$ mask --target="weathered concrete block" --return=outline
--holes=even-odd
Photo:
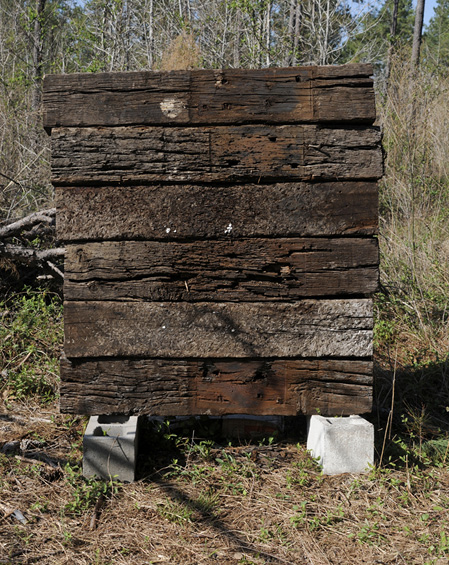
[[[107,479],[113,478],[125,482],[133,482],[135,478],[135,473],[137,449],[137,439],[138,416],[91,416],[83,440],[83,475],[88,478],[96,476]]]
[[[307,445],[307,449],[311,451],[313,457],[318,458],[324,474],[330,475],[344,473],[362,473],[368,471],[374,460],[374,428],[372,424],[359,416],[342,417],[334,418],[315,415],[310,417]]]

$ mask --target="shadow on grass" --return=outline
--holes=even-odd
[[[284,429],[275,440],[271,437],[261,437],[245,441],[237,440],[230,441],[222,436],[220,422],[215,419],[202,418],[186,420],[180,428],[172,428],[163,424],[158,427],[148,420],[142,427],[139,443],[139,456],[137,468],[137,479],[157,485],[167,498],[167,508],[161,509],[161,514],[171,521],[192,519],[195,523],[211,528],[228,543],[235,553],[261,558],[267,563],[292,563],[280,556],[271,554],[247,540],[244,534],[227,525],[221,512],[217,510],[218,505],[208,504],[201,495],[204,490],[197,491],[198,497],[191,496],[192,489],[184,489],[178,479],[183,476],[187,480],[194,475],[199,466],[211,475],[210,488],[206,490],[213,498],[216,492],[212,475],[218,467],[225,468],[227,464],[233,469],[226,475],[230,490],[235,490],[238,499],[239,480],[246,471],[257,473],[261,472],[260,461],[268,454],[274,458],[271,462],[272,467],[289,465],[289,458],[284,449],[285,444],[296,446],[299,440],[306,440],[306,417],[288,418],[284,425]],[[276,443],[280,438],[285,440],[280,444]],[[184,517],[179,518],[175,508]]]
[[[391,359],[382,358],[374,363],[374,404],[373,411],[369,419],[373,422],[376,432],[376,450],[379,458],[384,451],[383,463],[386,457],[401,463],[407,458],[408,463],[420,464],[425,460],[426,462],[439,461],[445,463],[449,460],[448,446],[449,428],[449,356],[442,361],[418,362],[408,365],[402,365]]]
[[[236,553],[249,554],[255,557],[262,557],[266,559],[265,563],[292,563],[277,556],[262,550],[250,543],[240,534],[233,529],[231,530],[223,521],[220,516],[213,512],[205,510],[203,502],[191,498],[176,485],[166,480],[160,478],[154,481],[174,504],[181,504],[190,512],[195,513],[195,522],[200,523],[204,526],[212,527],[218,535],[223,537],[233,548]]]
[[[446,360],[409,365],[394,364],[385,359],[375,361],[375,374],[374,405],[372,414],[366,417],[375,425],[376,464],[393,469],[401,469],[414,466],[421,467],[432,465],[446,466],[449,462],[449,356]],[[195,422],[189,421],[180,432],[174,433],[168,426],[156,432],[149,426],[144,428],[138,467],[138,476],[141,480],[150,481],[159,487],[166,497],[168,506],[167,514],[171,504],[180,508],[197,523],[214,529],[236,552],[265,558],[269,562],[289,563],[280,557],[264,552],[257,543],[249,542],[243,533],[227,525],[224,517],[213,507],[207,507],[202,499],[191,494],[192,489],[184,488],[177,478],[182,475],[189,476],[189,464],[197,461],[190,459],[192,446],[200,444],[213,446],[212,454],[202,453],[198,460],[214,465],[219,460],[213,456],[218,451],[225,451],[230,444],[221,438],[216,421],[204,419]],[[288,436],[293,431],[296,435],[295,440],[304,443],[306,438],[306,417],[287,419]],[[258,442],[253,440],[244,445],[245,451],[257,450]],[[236,478],[239,471],[235,470]]]

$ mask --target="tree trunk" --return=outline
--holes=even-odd
[[[42,92],[43,67],[42,42],[42,18],[46,3],[46,0],[36,0],[36,13],[34,22],[33,43],[33,74],[34,84],[31,103],[33,112],[38,112],[41,106]]]
[[[292,66],[293,61],[294,41],[294,26],[295,18],[296,4],[295,0],[290,0],[289,12],[288,29],[287,35],[288,39],[288,43],[286,51],[286,55],[284,61],[284,66]]]
[[[293,42],[293,58],[292,65],[295,66],[298,62],[298,50],[300,30],[301,18],[301,8],[299,2],[296,2],[295,19],[294,41]]]
[[[235,31],[233,41],[233,68],[240,68],[240,39],[241,33],[240,29],[241,23],[241,15],[240,8],[236,7],[235,10]]]
[[[150,0],[149,11],[149,27],[150,25],[149,34],[149,60],[148,58],[149,65],[149,69],[153,71],[154,61],[154,44],[155,46],[154,37],[154,5],[153,0]]]
[[[390,29],[390,42],[387,59],[386,78],[388,82],[390,75],[391,69],[391,65],[394,49],[395,38],[397,33],[397,25],[399,4],[399,0],[394,0],[393,14]]]
[[[269,67],[271,63],[270,51],[271,39],[271,13],[272,5],[270,0],[267,4],[266,15],[266,31],[265,29],[266,37],[266,66]]]
[[[422,40],[422,36],[423,22],[424,12],[425,0],[417,0],[417,5],[415,18],[414,33],[413,37],[412,58],[412,64],[415,68],[419,65],[420,49]]]

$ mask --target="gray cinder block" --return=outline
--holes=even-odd
[[[133,482],[135,478],[135,473],[137,449],[137,438],[138,416],[91,416],[83,438],[83,475],[88,478],[96,476],[107,479],[113,478],[125,482]]]
[[[368,471],[370,465],[374,464],[374,428],[372,424],[359,416],[339,417],[326,417],[315,415],[310,418],[307,444],[307,448],[314,458],[319,458],[319,462],[322,467],[323,474],[330,475],[344,473],[362,473]]]

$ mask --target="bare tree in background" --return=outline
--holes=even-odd
[[[386,65],[386,76],[387,82],[390,74],[392,59],[394,52],[394,46],[395,40],[397,33],[398,15],[399,9],[399,0],[394,0],[393,7],[393,11],[390,29],[390,41],[387,58]]]
[[[423,22],[424,14],[425,0],[417,0],[417,5],[415,17],[415,21],[413,38],[412,57],[412,65],[416,68],[419,63],[421,43],[422,43],[422,38]]]
[[[42,83],[43,77],[43,49],[42,26],[42,21],[46,4],[46,0],[36,0],[36,9],[34,17],[33,50],[33,63],[34,85],[32,93],[31,104],[32,109],[36,114],[40,111],[41,103]]]

